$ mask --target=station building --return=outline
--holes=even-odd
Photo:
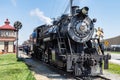
[[[0,52],[5,51],[3,52],[9,53],[13,53],[14,51],[14,42],[16,39],[16,29],[12,26],[11,26],[9,21],[7,18],[5,22],[3,23],[6,23],[2,26],[0,26]]]

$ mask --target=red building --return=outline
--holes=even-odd
[[[14,52],[14,42],[16,39],[16,29],[10,25],[10,23],[8,19],[6,19],[5,24],[2,26],[0,26],[0,51],[4,50],[6,52]]]

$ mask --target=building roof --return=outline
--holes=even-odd
[[[1,30],[17,30],[15,28],[8,24],[10,24],[10,23],[8,19],[6,19],[5,23],[4,21],[5,25],[1,26],[0,29]]]
[[[109,45],[120,45],[120,35],[115,37],[107,39],[106,39],[109,43]]]

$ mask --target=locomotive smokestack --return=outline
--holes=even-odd
[[[72,6],[72,15],[75,15],[76,14],[76,10],[79,9],[79,6]]]

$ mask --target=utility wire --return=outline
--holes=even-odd
[[[65,9],[63,13],[65,13],[63,14],[67,13],[68,9],[69,11],[70,4],[69,2]]]
[[[66,11],[64,10],[68,10],[65,8],[67,8],[69,1],[70,0],[65,0],[65,2],[62,8],[61,14],[62,13],[63,15]]]
[[[64,3],[63,1],[61,5],[61,3],[57,4],[58,5],[54,7],[57,9],[54,9],[54,12],[58,15],[60,15],[64,13],[65,11],[63,10],[67,8],[65,8],[67,4],[68,2],[69,4],[69,0],[64,0]],[[63,0],[61,0],[61,1],[62,1]]]

